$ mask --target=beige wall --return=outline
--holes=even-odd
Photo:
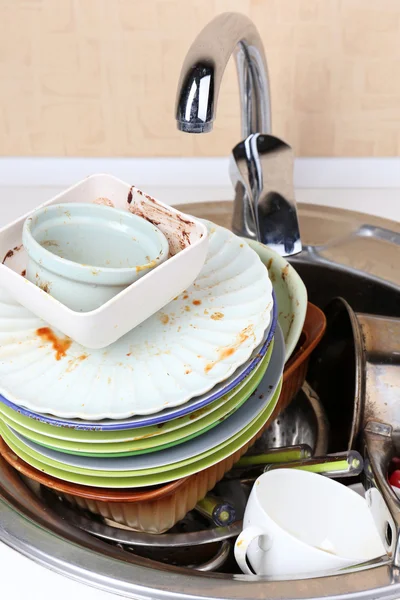
[[[293,145],[299,156],[392,156],[400,154],[400,0],[0,0],[0,154],[5,155],[100,156],[197,156],[226,155],[240,138],[238,97],[235,71],[231,63],[221,91],[218,115],[213,134],[198,136],[176,132],[173,110],[177,80],[185,53],[197,32],[215,15],[227,10],[237,10],[249,15],[257,24],[265,44],[272,86],[273,132]]]

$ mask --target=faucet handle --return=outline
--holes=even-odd
[[[249,136],[233,148],[230,163],[230,173],[235,192],[234,211],[232,228],[235,233],[251,239],[255,239],[268,246],[284,257],[300,253],[302,249],[294,192],[293,177],[294,157],[291,147],[278,138],[271,135],[256,133]]]

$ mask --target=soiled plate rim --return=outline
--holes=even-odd
[[[280,392],[282,385],[282,377],[271,401],[251,427],[238,439],[221,449],[220,453],[215,453],[196,463],[192,463],[175,471],[173,470],[160,474],[158,479],[150,480],[150,476],[142,476],[126,478],[110,478],[81,476],[66,471],[65,475],[59,470],[48,466],[34,459],[28,455],[26,460],[21,454],[21,459],[25,461],[30,466],[62,481],[64,480],[74,484],[97,488],[102,487],[107,488],[111,490],[117,488],[125,489],[134,488],[140,488],[163,484],[181,479],[197,473],[211,467],[235,453],[253,438],[261,429],[271,416],[278,402]],[[15,454],[19,455],[12,443],[5,439],[6,443]]]
[[[258,387],[249,400],[228,419],[212,430],[202,436],[177,447],[162,451],[155,454],[121,458],[99,458],[79,457],[65,454],[61,452],[46,450],[15,432],[11,432],[25,448],[40,460],[53,465],[61,470],[71,471],[88,475],[96,472],[99,476],[103,475],[108,477],[131,476],[134,472],[138,475],[155,473],[172,469],[190,462],[196,461],[199,457],[214,452],[227,443],[236,435],[240,435],[250,424],[271,400],[283,372],[285,346],[281,329],[278,328],[270,363],[265,375]],[[11,429],[5,426],[7,432]],[[262,395],[258,398],[261,391]]]
[[[150,415],[120,420],[113,420],[107,423],[96,421],[86,421],[78,419],[62,419],[54,417],[50,415],[38,413],[17,405],[0,394],[0,402],[19,413],[30,418],[52,425],[59,427],[64,427],[84,430],[105,431],[132,429],[139,427],[159,424],[188,414],[203,407],[224,395],[238,385],[243,379],[247,377],[258,364],[266,353],[269,345],[275,333],[278,319],[278,309],[274,291],[272,291],[273,302],[272,315],[267,337],[261,348],[257,352],[253,360],[250,359],[248,366],[235,378],[225,387],[218,392],[212,393],[212,390],[204,396],[200,396],[197,400],[192,400],[183,405],[163,411],[159,413]]]
[[[129,446],[132,442],[111,442],[107,444],[96,444],[96,451],[93,451],[93,442],[69,442],[76,447],[53,446],[50,442],[57,439],[33,432],[22,425],[0,415],[0,419],[14,431],[31,441],[50,450],[90,457],[118,457],[131,456],[159,451],[184,443],[206,432],[230,416],[243,405],[261,383],[269,364],[273,347],[272,341],[262,363],[256,367],[246,383],[238,392],[215,410],[204,417],[187,424],[185,428],[171,431],[159,436],[148,436],[140,440],[134,441],[134,446],[127,450],[123,450],[124,446]],[[172,435],[179,431],[181,436]],[[206,418],[207,424],[202,423]],[[62,440],[63,444],[67,440]],[[113,450],[108,449],[112,446]],[[229,405],[228,409],[225,405]],[[164,440],[168,436],[167,441]]]

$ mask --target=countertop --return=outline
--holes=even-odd
[[[18,600],[36,596],[43,600],[54,600],[55,594],[58,600],[105,600],[118,597],[65,578],[36,564],[0,543],[0,555],[1,575],[0,586],[3,597],[9,600]],[[304,188],[296,190],[296,199],[301,202],[345,208],[400,221],[400,189],[395,187],[387,188],[370,188]],[[58,185],[36,186],[32,185],[26,186],[2,185],[0,180],[0,225],[4,225],[62,190],[65,186]],[[231,189],[226,184],[214,187],[190,186],[149,186],[145,189],[161,200],[171,204],[189,201],[194,202],[221,199],[230,199],[232,195]]]

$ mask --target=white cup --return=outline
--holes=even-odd
[[[310,472],[293,469],[278,469],[266,473],[259,477],[255,483],[247,504],[243,521],[243,530],[235,543],[235,558],[243,573],[271,576],[301,575],[340,569],[379,557],[386,553],[365,499],[347,487],[329,478]],[[253,570],[248,566],[247,559]]]

